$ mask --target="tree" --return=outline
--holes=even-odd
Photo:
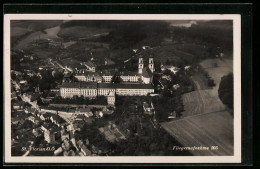
[[[224,103],[222,104],[226,104],[229,108],[233,110],[233,73],[231,73],[227,75],[222,77],[221,80],[218,91],[219,96],[220,100]]]

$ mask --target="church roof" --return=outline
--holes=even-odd
[[[152,73],[150,69],[147,67],[145,67],[144,69],[143,67],[142,76],[148,78],[152,77]]]

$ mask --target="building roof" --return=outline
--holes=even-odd
[[[143,105],[145,109],[150,108],[149,104],[147,102],[143,102]]]
[[[147,67],[145,67],[144,69],[143,67],[142,76],[148,78],[152,77],[152,73],[150,69]]]
[[[79,114],[79,116],[78,114],[76,118],[79,119],[84,120],[86,117],[83,115]]]
[[[87,148],[84,144],[81,148],[81,150],[82,150],[86,153],[86,157],[88,155],[91,155],[91,151],[87,149]]]
[[[99,72],[99,75],[102,76],[112,76],[117,72],[114,70],[101,70],[103,71]]]
[[[120,72],[119,75],[122,76],[138,76],[138,73],[137,72],[129,71],[122,71],[124,72]]]
[[[91,112],[91,110],[88,106],[87,108],[81,108],[77,111],[84,112]]]
[[[110,88],[115,89],[116,87],[116,85],[112,83],[99,83],[98,86],[98,88]]]
[[[87,88],[96,89],[97,87],[97,83],[95,82],[64,82],[63,84],[58,87],[63,88]]]
[[[52,116],[53,120],[54,120],[61,124],[61,123],[65,123],[66,121],[58,115],[56,114],[52,114]]]
[[[51,117],[52,114],[48,113],[46,113],[42,115],[44,116],[42,117],[46,118]]]
[[[74,76],[76,77],[77,76],[98,76],[100,75],[96,72],[89,72],[87,71],[83,73],[78,73]]]
[[[122,88],[127,89],[154,89],[154,87],[152,85],[148,84],[115,84],[116,88],[118,89]]]
[[[87,62],[85,62],[83,63],[90,67],[95,67],[96,66],[93,62],[89,61]]]

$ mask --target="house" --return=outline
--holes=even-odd
[[[52,114],[47,112],[47,113],[42,114],[40,115],[40,119],[45,121],[46,120],[50,120]]]
[[[63,150],[67,151],[71,150],[69,149],[71,148],[70,143],[68,139],[65,139],[62,144],[62,146]]]
[[[68,139],[69,141],[70,135],[69,137],[69,132],[65,131],[66,130],[61,130],[61,141],[65,141],[63,140]]]
[[[160,78],[165,79],[169,81],[173,80],[172,79],[170,75],[164,75]]]
[[[74,130],[76,130],[80,131],[83,126],[84,126],[85,122],[81,120],[74,120],[73,122],[73,126]]]
[[[84,82],[94,82],[101,83],[102,81],[102,77],[96,72],[87,72],[83,71],[81,72],[77,72],[74,77],[75,77],[76,80]]]
[[[13,117],[15,118],[11,118],[11,124],[23,124],[24,123],[24,119],[22,119],[19,117]]]
[[[147,114],[151,115],[155,113],[154,111],[154,107],[152,101],[150,105],[146,102],[143,102],[143,109],[145,114]]]
[[[42,133],[40,128],[34,128],[32,132],[33,133],[35,137],[39,137],[43,134]]]
[[[101,70],[103,71],[99,72],[99,74],[102,78],[102,82],[106,83],[110,83],[112,81],[112,77],[115,76],[116,72],[117,71],[111,70]]]
[[[97,111],[96,110],[95,115],[97,118],[102,118],[103,116],[103,115],[102,111]]]
[[[51,114],[50,121],[51,119],[52,123],[57,124],[55,125],[60,126],[66,123],[66,121],[58,115],[56,114]]]
[[[90,156],[91,155],[91,151],[88,149],[87,148],[84,144],[81,148],[81,152],[86,156]]]
[[[90,61],[82,63],[86,66],[87,70],[88,71],[95,72],[96,66],[93,62]]]
[[[15,91],[14,90],[11,94],[11,99],[17,99],[17,95]]]
[[[54,155],[56,156],[63,152],[63,151],[62,147],[59,147],[58,149],[54,151]]]
[[[176,111],[174,111],[170,113],[169,114],[168,118],[171,119],[178,117],[177,116],[177,115]]]
[[[78,140],[77,143],[78,147],[81,148],[84,144],[82,140]]]
[[[180,88],[180,85],[179,84],[175,84],[174,86],[173,84],[173,89],[178,90],[176,89]]]
[[[86,117],[83,115],[77,115],[75,119],[76,120],[83,120],[84,121]]]
[[[56,133],[60,132],[59,131],[58,128],[54,127],[55,126],[46,125],[42,125],[41,128],[44,132],[44,137],[45,141],[46,141],[51,144],[55,144],[56,143],[56,139],[55,137]]]
[[[188,70],[192,67],[190,66],[186,66],[185,65],[184,70]]]
[[[179,70],[179,68],[169,65],[170,66],[166,65],[161,65],[161,69],[162,71],[169,70],[173,73],[176,74]]]
[[[20,110],[22,107],[21,103],[17,102],[12,104],[13,105],[13,109],[16,110]]]
[[[41,121],[42,123],[42,120],[40,118],[32,116],[29,116],[28,119],[29,120],[35,124],[35,125],[39,125]]]
[[[74,112],[77,114],[86,115],[84,116],[89,117],[93,116],[93,114],[90,108],[88,107],[86,108],[80,108],[76,111]]]

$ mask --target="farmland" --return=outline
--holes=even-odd
[[[161,123],[162,127],[175,138],[179,142],[184,146],[191,146],[189,147],[198,146],[205,146],[211,148],[211,146],[218,146],[217,150],[198,151],[190,151],[194,155],[199,155],[203,156],[210,155],[233,155],[233,119],[231,115],[226,111],[220,111],[222,112],[217,112],[198,115],[196,116],[192,116],[185,118],[165,123]]]
[[[219,98],[218,93],[218,89],[221,78],[231,72],[232,72],[232,60],[228,60],[226,59],[222,60],[218,59],[208,59],[201,62],[200,64],[204,70],[208,72],[209,76],[214,80],[216,86],[210,88],[206,86],[205,78],[200,74],[196,74],[191,77],[196,87],[196,91],[191,92],[183,94],[182,97],[184,108],[184,112],[181,113],[181,118],[168,122],[161,123],[162,127],[179,142],[184,146],[190,147],[197,146],[205,146],[210,148],[212,146],[218,146],[218,150],[214,150],[200,151],[202,150],[190,151],[194,155],[233,155],[233,119],[232,115],[228,112],[226,107]]]
[[[182,114],[183,117],[206,113],[212,112],[225,110],[226,109],[225,105],[221,102],[218,96],[213,94],[212,89],[209,89],[205,90],[200,90],[187,93],[182,96],[184,106],[184,110],[186,111],[182,112]]]
[[[22,49],[26,48],[28,44],[40,36],[42,36],[41,38],[49,36],[53,30],[50,28],[54,27],[57,29],[56,25],[57,26],[63,22],[61,21],[55,21],[45,20],[39,21],[33,20],[30,20],[26,21],[12,21],[11,24],[11,38],[12,44],[15,43],[15,49]],[[45,29],[45,33],[43,32]]]
[[[79,38],[89,38],[104,34],[102,33],[106,33],[110,31],[108,29],[92,27],[76,26],[73,27],[70,27],[62,28],[58,35],[63,38],[73,40],[77,40]]]
[[[218,111],[224,110],[226,109],[225,105],[221,102],[218,96],[218,89],[221,78],[229,73],[232,72],[232,60],[207,59],[207,60],[201,62],[200,64],[209,75],[214,81],[216,85],[213,88],[209,89],[204,89],[206,88],[205,83],[202,78],[201,76],[193,76],[192,79],[197,87],[197,90],[189,93],[183,94],[182,97],[185,111],[181,113],[183,117],[188,116]]]
[[[227,59],[219,60],[221,59],[207,59],[200,63],[200,64],[204,69],[204,70],[208,72],[209,76],[214,80],[216,85],[213,89],[214,95],[218,95],[217,91],[219,87],[219,84],[221,80],[221,76],[222,77],[230,73],[231,72],[233,72],[233,60]]]
[[[201,74],[197,74],[193,76],[191,76],[191,78],[195,85],[196,90],[201,90],[210,88],[208,86],[208,84],[207,79]]]

